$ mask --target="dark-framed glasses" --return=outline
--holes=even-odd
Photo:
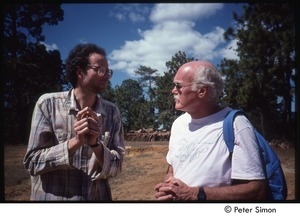
[[[89,68],[93,69],[96,73],[102,77],[106,75],[110,78],[112,77],[113,73],[114,72],[110,69],[106,68],[102,66],[94,66],[88,65]]]
[[[178,90],[179,90],[184,87],[192,86],[194,84],[204,84],[200,82],[193,82],[184,84],[177,82],[175,82],[173,83],[175,88]]]
[[[182,84],[178,82],[175,82],[173,83],[175,88],[178,89],[180,89],[184,87],[190,86],[194,84],[195,84],[195,82],[184,84]]]

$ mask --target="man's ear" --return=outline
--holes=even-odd
[[[206,94],[207,90],[207,87],[201,87],[198,91],[198,96],[199,98],[203,98]]]
[[[76,73],[78,77],[79,78],[83,78],[83,70],[79,67],[77,67]]]

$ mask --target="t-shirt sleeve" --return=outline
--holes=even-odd
[[[253,127],[249,121],[245,116],[237,116],[234,122],[235,142],[234,149],[232,157],[232,176],[231,174],[232,179],[251,180],[256,180],[265,179],[262,161],[260,151],[256,139]]]

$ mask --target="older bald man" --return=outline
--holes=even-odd
[[[174,88],[171,90],[174,97],[175,109],[186,112],[173,122],[169,144],[169,149],[166,158],[169,165],[164,182],[158,183],[155,187],[155,197],[159,200],[192,200],[196,201],[213,200],[262,200],[266,198],[266,192],[267,184],[264,173],[258,145],[255,138],[253,127],[249,121],[245,116],[237,116],[234,121],[235,143],[235,148],[231,157],[223,138],[223,132],[222,128],[224,118],[231,108],[220,104],[219,100],[223,89],[223,81],[221,75],[211,63],[206,61],[193,61],[185,64],[180,67],[174,78]]]

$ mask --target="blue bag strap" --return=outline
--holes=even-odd
[[[234,152],[233,151],[234,145],[234,137],[233,122],[236,115],[240,113],[241,114],[245,115],[245,113],[241,110],[231,110],[225,117],[223,123],[223,134],[224,140],[228,148],[230,153]]]

